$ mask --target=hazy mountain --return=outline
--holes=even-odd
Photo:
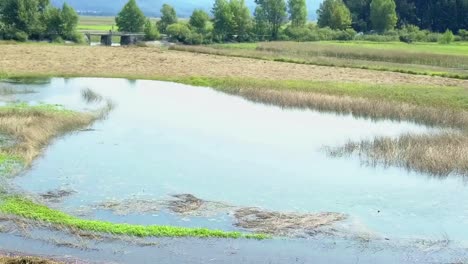
[[[194,8],[201,8],[207,11],[211,10],[214,0],[198,0],[194,1],[184,0],[173,1],[163,0],[137,0],[139,5],[148,16],[159,16],[159,10],[164,3],[168,3],[174,7],[180,17],[189,17]],[[119,11],[128,0],[52,0],[53,4],[58,6],[62,5],[64,1],[74,7],[79,13],[84,14],[109,15],[116,15]],[[314,20],[316,16],[316,11],[319,5],[322,0],[307,0],[309,12],[309,17]],[[246,0],[247,4],[253,12],[255,5],[253,0]]]

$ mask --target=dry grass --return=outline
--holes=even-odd
[[[87,113],[76,113],[63,110],[49,109],[41,107],[7,107],[0,109],[0,132],[14,139],[17,143],[12,146],[1,149],[1,152],[10,156],[19,157],[28,166],[41,152],[44,147],[55,137],[64,133],[85,127],[95,120],[95,116]]]
[[[58,262],[51,260],[36,257],[16,256],[14,257],[0,256],[0,264],[60,264],[64,262]]]
[[[262,60],[173,51],[167,51],[156,48],[142,48],[71,46],[32,45],[3,45],[0,50],[0,73],[15,75],[85,76],[108,77],[125,77],[145,79],[157,79],[161,77],[230,77],[249,78],[275,80],[312,80],[353,82],[377,84],[413,84],[468,87],[468,81],[445,78],[414,75],[390,72],[383,72],[357,69],[295,64]]]
[[[420,135],[406,134],[398,138],[382,137],[378,137],[370,141],[366,140],[359,142],[350,142],[342,147],[328,149],[329,154],[336,157],[347,156],[354,154],[358,155],[368,164],[372,165],[397,166],[416,171],[438,176],[459,175],[468,176],[468,135],[459,133],[449,132],[439,134],[424,134]]]
[[[314,110],[344,114],[350,114],[356,117],[361,117],[374,119],[390,119],[399,121],[403,120],[407,120],[423,124],[459,128],[468,130],[468,111],[418,106],[411,104],[368,99],[345,96],[338,96],[307,92],[295,91],[285,91],[247,88],[228,91],[250,100],[285,107],[314,109]]]

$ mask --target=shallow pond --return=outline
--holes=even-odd
[[[256,206],[270,210],[293,212],[335,212],[348,214],[349,218],[338,226],[347,234],[363,234],[398,241],[428,240],[432,241],[451,240],[459,248],[468,247],[468,204],[468,186],[458,177],[440,179],[395,168],[372,167],[361,165],[358,158],[333,159],[326,155],[323,146],[339,146],[350,140],[368,139],[377,136],[397,136],[406,132],[419,133],[437,130],[407,122],[375,121],[307,110],[288,109],[256,103],[210,89],[164,82],[85,78],[67,79],[57,78],[46,84],[14,85],[18,89],[31,88],[37,93],[3,96],[3,100],[59,104],[71,109],[84,110],[96,108],[83,102],[82,90],[86,88],[112,100],[116,106],[107,119],[95,123],[90,130],[70,134],[56,140],[46,149],[44,155],[35,161],[32,168],[13,180],[14,184],[24,191],[35,194],[61,189],[74,190],[74,194],[55,206],[71,213],[86,211],[86,217],[112,221],[142,224],[165,224],[217,228],[228,230],[237,229],[232,226],[230,217],[222,214],[208,217],[183,217],[168,213],[118,215],[106,210],[89,210],[101,202],[130,199],[163,200],[172,194],[189,193],[203,199],[238,206]],[[319,256],[307,252],[307,242],[295,241],[270,242],[256,248],[296,248],[288,256],[300,255]],[[347,260],[347,244],[336,249]],[[378,254],[390,261],[395,252],[391,251]],[[191,248],[201,248],[203,243],[195,244]],[[359,253],[359,248],[349,245]],[[321,244],[314,240],[313,245]]]

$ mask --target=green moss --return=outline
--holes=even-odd
[[[167,226],[148,226],[125,224],[117,224],[108,222],[93,220],[86,220],[78,218],[33,202],[24,198],[18,197],[6,197],[0,205],[0,212],[25,218],[78,229],[86,231],[99,232],[120,235],[126,235],[142,237],[187,237],[210,238],[234,238],[265,239],[269,236],[261,234],[244,234],[240,232],[228,232],[217,230],[213,230],[202,228],[190,228]]]
[[[9,176],[20,170],[24,167],[24,162],[22,158],[17,156],[6,153],[0,152],[0,176],[8,177]]]

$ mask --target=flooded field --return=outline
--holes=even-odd
[[[261,241],[182,238],[175,239],[157,238],[140,239],[107,237],[98,239],[74,235],[42,226],[30,226],[26,232],[12,226],[13,219],[2,219],[6,223],[0,235],[0,250],[17,251],[41,255],[68,256],[89,261],[143,263],[157,256],[161,263],[221,263],[257,263],[266,259],[268,263],[353,262],[371,263],[420,262],[435,263],[460,262],[468,260],[468,198],[468,187],[463,177],[453,176],[440,178],[395,167],[367,166],[357,157],[332,158],[327,154],[326,147],[339,147],[350,141],[359,141],[381,136],[397,137],[406,133],[439,133],[439,129],[407,122],[359,120],[351,116],[296,109],[288,109],[257,103],[209,89],[165,82],[86,78],[66,79],[57,78],[41,84],[4,84],[19,94],[0,94],[3,103],[18,101],[34,104],[59,104],[68,109],[84,111],[96,110],[103,106],[102,98],[112,101],[113,107],[107,117],[84,129],[55,140],[31,166],[17,177],[6,180],[5,184],[20,193],[34,198],[54,208],[82,218],[122,223],[212,228],[227,231],[258,232],[271,234],[274,238]],[[90,91],[96,96],[84,100],[85,91]]]

